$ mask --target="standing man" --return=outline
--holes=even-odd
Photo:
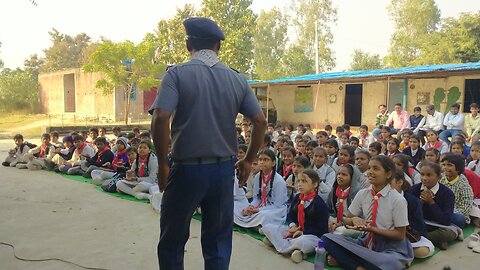
[[[391,130],[391,134],[396,134],[404,129],[408,129],[410,127],[409,116],[407,111],[403,110],[402,105],[398,103],[394,105],[394,110],[390,115],[385,125],[392,126],[394,127]]]
[[[467,134],[467,142],[472,143],[480,140],[480,115],[478,114],[479,110],[479,105],[478,107],[477,103],[472,103],[470,106],[470,110],[471,114],[465,116],[465,130]]]
[[[239,112],[248,117],[253,124],[252,139],[245,158],[237,162],[239,185],[245,184],[251,169],[251,165],[262,142],[266,127],[266,120],[253,92],[242,76],[219,61],[217,57],[224,34],[217,24],[210,19],[197,17],[188,19],[183,22],[187,35],[186,46],[191,56],[191,61],[171,67],[163,77],[159,92],[151,110],[153,114],[152,125],[153,138],[158,157],[159,166],[158,183],[160,190],[164,192],[162,201],[158,250],[159,269],[184,269],[184,248],[189,236],[190,222],[194,211],[199,205],[202,210],[201,242],[205,269],[224,270],[229,268],[232,244],[234,171],[237,147],[235,120]],[[169,169],[167,162],[167,148],[170,135],[172,140],[173,167]],[[170,134],[170,119],[173,115]]]
[[[425,144],[425,137],[428,130],[432,130],[436,132],[438,135],[443,129],[443,120],[444,118],[442,113],[435,110],[434,104],[430,104],[426,106],[426,111],[427,113],[424,125],[418,131],[418,136],[420,136],[422,143],[422,145]]]
[[[463,114],[459,112],[460,106],[458,103],[453,103],[450,108],[450,112],[446,114],[445,119],[444,117],[443,125],[446,126],[446,129],[440,133],[439,138],[443,141],[450,145],[449,137],[450,137],[454,138],[456,134],[464,129],[464,118]]]

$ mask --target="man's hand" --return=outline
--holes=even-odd
[[[247,181],[251,171],[252,163],[244,159],[243,160],[239,160],[236,164],[236,168],[238,169],[238,174],[237,176],[239,180],[239,187],[244,186]]]
[[[163,192],[167,186],[169,173],[170,168],[166,162],[162,162],[159,167],[159,170],[157,174],[157,180],[160,191]]]

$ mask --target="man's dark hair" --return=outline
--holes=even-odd
[[[460,108],[460,104],[459,103],[455,103],[451,105],[451,108],[454,107],[458,109]]]
[[[191,49],[193,49],[197,51],[204,49],[212,49],[210,50],[216,49],[216,44],[220,42],[219,40],[203,39],[195,39],[189,38],[191,39],[187,39],[187,48],[190,52]]]
[[[24,140],[23,136],[20,134],[16,134],[13,139],[16,140]]]

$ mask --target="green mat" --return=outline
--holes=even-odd
[[[132,196],[126,194],[105,192],[101,187],[102,186],[95,186],[95,190],[96,189],[107,194],[111,196],[117,197],[126,200],[140,202],[145,203],[149,203],[149,200],[147,199],[140,200]],[[84,176],[76,175],[72,175],[62,174],[64,177],[70,180],[91,184],[92,183],[92,179],[88,179],[83,177]]]
[[[258,231],[250,228],[245,228],[234,225],[232,231],[248,235],[253,238],[262,241],[264,236],[258,233]],[[132,196],[124,194],[118,193],[112,193],[106,192],[99,186],[95,186],[95,190],[96,189],[111,196],[117,197],[126,200],[145,203],[149,203],[149,200],[139,200]],[[62,174],[64,178],[71,180],[91,184],[93,179],[88,179],[83,177],[79,175],[72,175]],[[465,239],[475,232],[475,228],[472,224],[463,229],[464,239]],[[419,259],[414,259],[412,265],[416,265],[421,263],[431,258],[437,254],[441,251],[438,247],[436,247],[433,255],[427,258]],[[196,213],[193,215],[193,219],[200,221],[202,220],[202,216]],[[309,255],[306,261],[313,263],[315,255]],[[340,270],[343,268],[337,267],[333,267],[329,266],[324,269],[333,270]],[[458,243],[461,241],[453,241],[449,243],[450,246]]]

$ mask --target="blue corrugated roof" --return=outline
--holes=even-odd
[[[474,63],[448,64],[420,66],[414,66],[398,68],[371,70],[366,70],[343,72],[332,72],[328,73],[304,75],[300,76],[286,78],[282,78],[264,81],[251,82],[251,84],[276,83],[288,82],[303,81],[314,81],[330,79],[351,78],[376,77],[383,76],[405,75],[409,74],[424,73],[446,71],[450,71],[473,70],[480,69],[480,62],[476,62]]]

